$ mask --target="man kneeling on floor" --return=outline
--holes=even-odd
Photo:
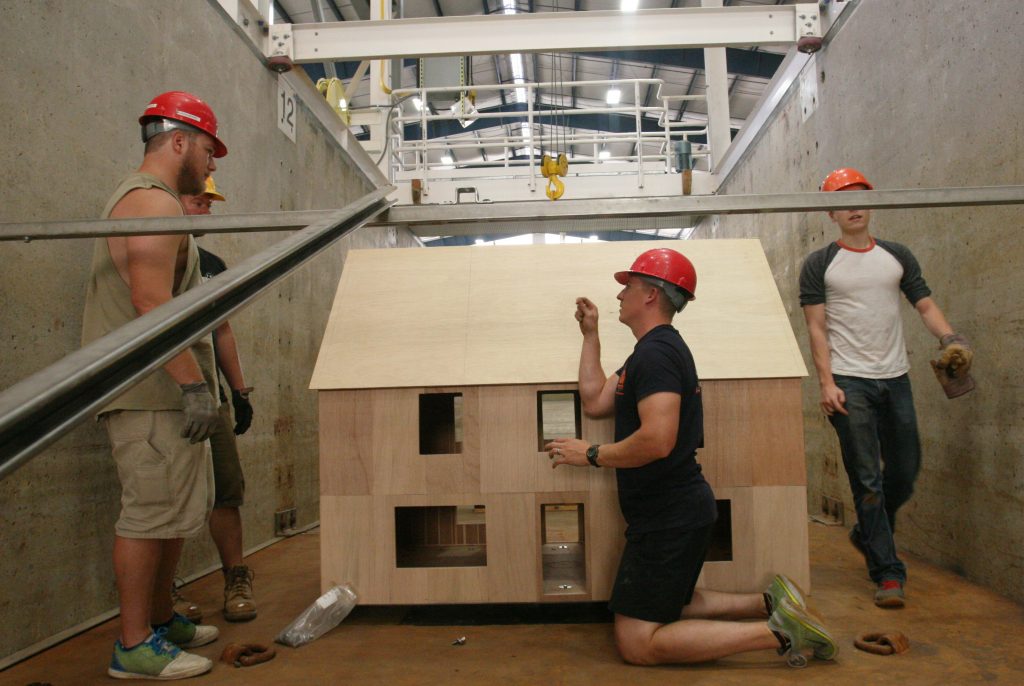
[[[826,629],[806,611],[801,591],[784,575],[777,575],[765,593],[733,594],[694,588],[705,558],[717,513],[715,498],[696,460],[696,450],[703,445],[703,416],[700,386],[692,354],[671,321],[695,297],[696,273],[691,261],[675,250],[657,249],[640,254],[630,269],[613,275],[621,285],[619,320],[631,329],[638,343],[622,367],[607,378],[601,366],[597,307],[588,298],[577,298],[575,315],[583,336],[578,388],[584,412],[593,418],[615,415],[615,443],[593,446],[581,439],[555,439],[545,447],[554,465],[616,469],[620,507],[627,524],[626,543],[609,605],[615,616],[615,639],[624,661],[642,665],[707,661],[746,651],[773,649],[790,653],[790,664],[803,664],[808,650],[818,659],[833,660],[838,648]],[[740,619],[768,619],[760,622],[735,622]]]

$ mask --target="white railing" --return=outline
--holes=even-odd
[[[679,158],[673,143],[690,140],[691,136],[707,136],[707,121],[672,121],[682,101],[705,101],[704,95],[662,95],[663,81],[659,79],[626,79],[421,88],[394,90],[396,102],[418,98],[421,104],[418,112],[403,115],[400,104],[390,121],[388,158],[390,179],[394,182],[478,178],[527,178],[532,189],[540,177],[541,149],[555,158],[559,153],[570,155],[570,148],[578,149],[569,159],[571,176],[636,174],[638,186],[642,188],[645,174],[668,174],[678,172]],[[557,93],[556,98],[566,100],[571,89],[587,86],[629,89],[633,92],[633,104],[575,107],[560,109],[536,109],[535,89]],[[426,105],[431,95],[448,94],[457,104],[469,90],[476,91],[477,102],[489,96],[497,100],[504,90],[506,102],[518,102],[514,91],[525,90],[524,110],[511,112],[443,111],[433,114]],[[503,120],[519,128],[520,134],[474,138],[427,138],[428,125],[435,122],[460,122],[483,119]],[[573,125],[572,117],[615,114],[633,117],[634,130],[619,132],[581,130]],[[707,144],[692,143],[690,155],[705,168],[712,153]],[[438,157],[460,151],[474,152],[474,162],[444,163]],[[633,143],[631,154],[600,156],[613,143]],[[405,139],[405,125],[419,123],[420,138]],[[644,107],[644,89],[656,86],[655,104]],[[484,149],[502,148],[498,159],[487,159]],[[653,118],[661,130],[643,132],[644,120],[649,125]],[[578,147],[583,147],[593,154],[581,154]]]

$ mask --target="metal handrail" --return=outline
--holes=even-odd
[[[196,288],[181,295],[86,346],[0,393],[0,480],[8,476],[50,444],[237,312],[270,286],[345,235],[365,224],[392,204],[385,196],[395,188],[388,186],[376,190],[235,266]]]

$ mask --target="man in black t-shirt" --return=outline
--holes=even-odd
[[[615,467],[620,506],[627,524],[626,543],[609,605],[615,614],[616,646],[625,662],[643,665],[708,661],[746,651],[775,648],[790,654],[790,664],[806,663],[805,651],[820,659],[833,659],[838,649],[829,633],[805,611],[802,593],[787,577],[777,574],[765,593],[733,594],[694,588],[704,561],[717,512],[714,496],[696,460],[696,450],[703,446],[703,416],[700,385],[692,354],[671,321],[695,297],[696,273],[689,259],[673,249],[654,249],[640,255],[629,270],[614,274],[621,285],[619,320],[631,329],[638,343],[622,368],[607,378],[601,366],[597,307],[587,298],[577,298],[575,316],[583,335],[578,387],[584,412],[594,418],[615,415],[615,443],[594,446],[581,439],[556,439],[545,446],[554,466]],[[737,619],[761,619],[756,622],[741,622]]]
[[[240,508],[244,504],[245,481],[235,436],[243,434],[252,426],[253,410],[249,397],[254,388],[246,385],[231,322],[224,321],[213,333],[219,383],[222,378],[228,385],[235,418],[233,423],[223,384],[219,384],[221,400],[219,423],[210,438],[214,478],[215,498],[208,522],[209,531],[218,550],[225,582],[222,611],[225,619],[234,622],[249,621],[257,617],[257,609],[253,594],[253,571],[244,563],[242,522]],[[206,179],[205,193],[181,197],[182,203],[188,215],[208,215],[213,201],[226,201],[211,176]],[[207,281],[228,269],[222,258],[199,247],[200,271]],[[202,617],[201,607],[174,591],[178,611],[187,616]]]

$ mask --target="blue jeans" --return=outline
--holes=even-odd
[[[897,555],[893,538],[896,511],[910,498],[921,461],[921,452],[912,392],[909,377],[905,374],[892,379],[875,379],[838,375],[834,375],[835,383],[845,394],[847,415],[833,414],[830,420],[838,435],[845,469],[847,473],[859,522],[851,533],[863,546],[871,579],[877,583],[887,580],[906,581],[906,567]]]

